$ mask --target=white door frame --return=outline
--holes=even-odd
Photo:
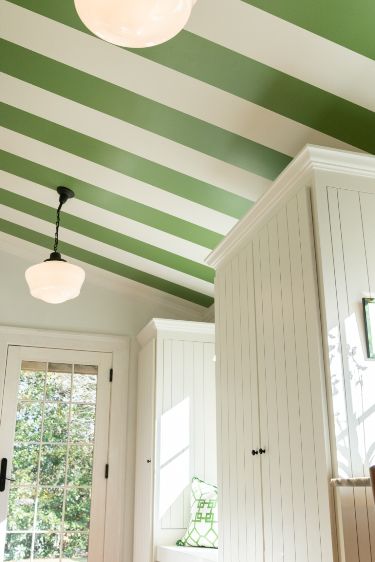
[[[121,562],[123,558],[124,547],[123,540],[126,535],[126,515],[125,511],[126,499],[127,468],[128,464],[126,458],[127,442],[128,396],[130,345],[130,339],[125,336],[112,336],[97,334],[86,334],[71,332],[50,331],[2,326],[0,324],[0,397],[3,397],[8,351],[8,346],[30,346],[34,347],[83,351],[108,352],[113,354],[113,367],[112,398],[110,416],[109,449],[109,476],[107,485],[106,520],[105,527],[104,558],[103,562]]]

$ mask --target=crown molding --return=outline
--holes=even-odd
[[[213,323],[175,320],[154,318],[141,330],[137,336],[137,340],[142,347],[153,338],[164,337],[180,339],[182,338],[197,341],[214,341],[215,335],[215,326]]]
[[[367,154],[347,151],[310,145],[306,145],[294,159],[283,171],[259,200],[233,228],[224,239],[210,254],[205,261],[210,266],[216,269],[242,246],[245,239],[258,228],[265,216],[283,200],[298,185],[304,182],[311,183],[315,172],[319,171],[332,172],[371,178],[375,178],[375,157]]]
[[[90,283],[105,289],[112,291],[116,291],[122,294],[155,303],[165,307],[167,313],[185,316],[188,320],[204,320],[207,308],[161,291],[96,267],[69,257],[69,261],[83,267],[86,273],[86,282]],[[25,260],[30,264],[45,260],[48,253],[47,250],[33,243],[18,238],[0,231],[0,250]]]

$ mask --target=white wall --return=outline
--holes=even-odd
[[[126,500],[127,524],[124,539],[125,543],[124,562],[131,562],[133,531],[133,507],[136,417],[136,366],[138,350],[134,336],[154,317],[193,320],[202,320],[202,313],[200,307],[190,306],[154,291],[144,291],[120,279],[85,265],[86,280],[79,299],[58,305],[48,305],[31,297],[26,286],[24,272],[26,268],[44,258],[47,253],[31,245],[23,247],[16,241],[12,242],[7,241],[0,250],[0,325],[91,333],[126,335],[132,337],[132,351],[128,400],[128,435],[123,437],[127,440],[128,459],[132,461],[128,476]],[[25,257],[25,247],[29,257]]]

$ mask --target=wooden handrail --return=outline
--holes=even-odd
[[[369,477],[356,477],[352,478],[333,478],[330,482],[332,487],[370,487],[371,485],[371,481]]]
[[[370,467],[370,477],[372,488],[374,500],[374,504],[375,502],[375,465]]]

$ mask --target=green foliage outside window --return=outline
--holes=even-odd
[[[15,482],[11,484],[8,510],[5,561],[32,560],[69,560],[81,562],[87,562],[89,521],[90,516],[94,429],[95,423],[96,376],[67,373],[35,371],[22,371],[20,378],[12,474]]]

